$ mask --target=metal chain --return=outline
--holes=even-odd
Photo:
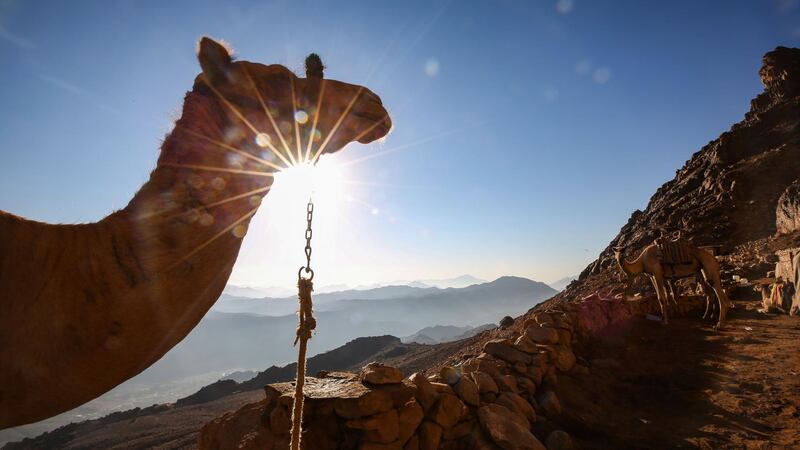
[[[314,272],[311,268],[311,258],[312,252],[311,241],[313,234],[312,225],[314,205],[312,200],[310,197],[307,207],[307,227],[305,233],[306,245],[304,249],[307,261],[305,266],[301,266],[298,272],[298,278],[302,278],[302,273],[304,270],[306,274],[310,274],[308,280],[313,280],[314,276]]]

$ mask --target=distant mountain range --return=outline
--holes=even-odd
[[[430,327],[426,327],[413,334],[413,335],[401,338],[402,342],[407,343],[416,343],[429,345],[454,341],[468,338],[486,330],[492,329],[498,327],[494,322],[476,327],[468,326],[461,327],[450,325],[438,325]]]
[[[434,279],[407,281],[396,281],[388,283],[377,283],[352,287],[345,284],[328,285],[315,287],[315,292],[319,294],[330,293],[339,293],[372,290],[384,287],[406,286],[420,288],[429,288],[434,287],[442,289],[451,288],[460,288],[487,282],[471,275],[462,275],[457,277],[445,279]],[[259,287],[243,286],[228,284],[222,293],[228,296],[240,298],[284,298],[296,294],[295,288],[283,287]]]
[[[578,279],[578,275],[571,276],[567,276],[553,282],[548,285],[557,291],[561,291],[565,289],[572,281]]]
[[[117,410],[171,402],[235,371],[259,371],[269,366],[290,364],[296,357],[296,349],[293,345],[296,325],[297,297],[270,298],[252,298],[223,294],[212,309],[186,338],[147,370],[101,397],[74,410],[42,423],[2,431],[0,437],[13,435],[17,438],[38,434],[71,421],[93,418]],[[557,291],[543,283],[519,277],[503,277],[494,281],[457,288],[444,288],[401,285],[318,294],[314,296],[314,307],[318,325],[313,338],[309,342],[309,356],[333,349],[361,336],[410,336],[427,327],[448,324],[468,330],[487,323],[496,323],[505,315],[517,316],[534,305],[553,296]],[[473,277],[466,276],[447,281],[469,283]],[[459,338],[448,334],[447,341]],[[240,381],[245,377],[236,375],[235,380]],[[250,292],[227,290],[241,294]]]

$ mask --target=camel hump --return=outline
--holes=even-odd
[[[662,264],[678,265],[691,264],[692,262],[692,251],[693,247],[690,242],[681,238],[671,240],[658,240],[657,244]]]

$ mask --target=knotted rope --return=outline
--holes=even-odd
[[[291,450],[300,450],[301,428],[304,398],[303,389],[305,380],[307,341],[311,338],[312,332],[316,326],[316,321],[313,316],[313,307],[311,293],[313,290],[313,283],[311,279],[299,277],[298,284],[298,296],[300,305],[298,326],[296,332],[295,346],[300,343],[298,354],[296,382],[292,417]]]

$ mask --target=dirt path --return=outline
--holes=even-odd
[[[615,448],[788,449],[800,448],[800,317],[766,316],[756,312],[754,304],[737,303],[737,310],[730,311],[728,328],[717,333],[694,318],[678,318],[667,327],[643,319],[635,321],[626,329],[615,330],[602,340],[578,350],[591,368],[589,374],[570,373],[559,377],[558,389],[565,411],[559,425],[574,435],[584,448],[595,449]]]

